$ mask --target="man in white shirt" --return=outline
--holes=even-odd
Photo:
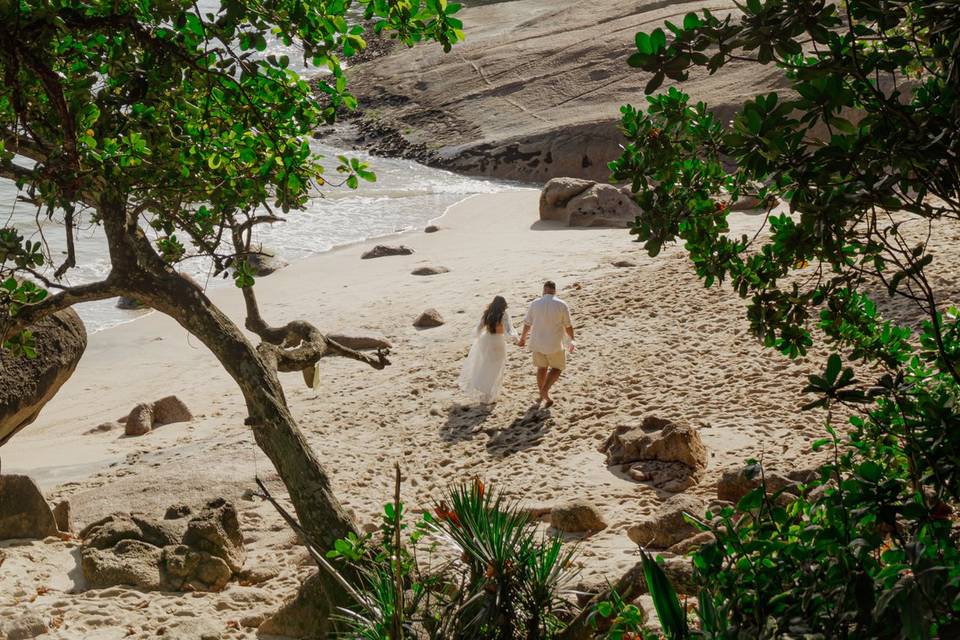
[[[546,409],[555,403],[549,396],[549,390],[560,376],[565,366],[564,333],[573,347],[574,331],[571,320],[568,305],[555,296],[556,286],[554,282],[548,281],[543,285],[543,296],[531,304],[525,317],[524,326],[518,346],[525,347],[529,335],[534,366],[537,370],[537,380],[541,401]]]

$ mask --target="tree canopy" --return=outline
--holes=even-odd
[[[30,324],[39,319],[80,302],[130,296],[172,317],[211,350],[241,390],[248,410],[247,425],[283,480],[306,532],[325,547],[354,530],[353,522],[332,493],[329,478],[291,416],[277,372],[311,370],[323,356],[346,356],[380,369],[389,364],[385,353],[363,354],[322,334],[311,322],[296,320],[273,327],[260,316],[249,261],[252,229],[258,224],[277,223],[323,189],[375,179],[368,167],[355,159],[341,158],[334,177],[327,176],[308,142],[317,127],[356,105],[344,75],[345,60],[366,48],[365,37],[373,31],[409,44],[434,40],[447,50],[463,36],[456,6],[443,0],[302,0],[197,2],[181,0],[0,0],[0,177],[17,182],[19,199],[37,208],[38,226],[44,216],[63,223],[67,256],[56,262],[42,239],[26,238],[12,226],[0,229],[0,337],[5,348],[32,356]],[[246,302],[246,328],[260,339],[256,345],[193,282],[177,273],[176,264],[193,255],[211,259],[217,273],[230,271]],[[109,248],[110,271],[102,280],[71,286],[65,278],[78,261],[72,240],[79,225],[101,225]],[[320,574],[322,601],[315,602],[318,637],[329,632],[329,612],[343,602],[344,592],[329,575]],[[271,41],[302,48],[304,65],[324,71],[309,82],[292,69],[289,57],[267,53]]]
[[[623,106],[621,124],[630,144],[611,166],[614,180],[629,180],[643,210],[631,230],[653,256],[667,243],[681,241],[706,287],[728,283],[749,302],[747,318],[756,337],[792,358],[805,355],[818,338],[832,352],[822,374],[811,376],[805,391],[815,396],[806,409],[826,409],[827,437],[812,446],[833,449],[833,456],[795,500],[757,489],[736,505],[701,521],[717,538],[694,554],[700,597],[701,633],[710,637],[948,638],[960,634],[960,559],[956,539],[957,508],[960,504],[960,312],[942,303],[956,291],[938,291],[930,271],[937,266],[931,244],[960,222],[960,9],[952,2],[854,0],[841,4],[812,0],[749,0],[733,14],[721,17],[709,11],[687,14],[681,23],[639,34],[628,64],[651,74],[645,93],[653,94],[668,77],[680,86],[692,70],[721,74],[730,61],[779,67],[785,90],[748,97],[727,129],[704,102],[694,103],[676,86],[649,98],[645,110]],[[731,235],[724,190],[732,197],[752,195],[767,208],[762,230],[752,237]],[[916,313],[896,318],[883,315],[888,297],[907,300]],[[676,638],[692,634],[685,622],[668,630]],[[835,419],[840,415],[853,415],[846,427]]]

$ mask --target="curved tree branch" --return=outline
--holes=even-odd
[[[4,323],[0,332],[0,339],[5,340],[32,324],[45,317],[79,303],[95,301],[115,297],[122,294],[120,288],[115,284],[111,273],[105,280],[65,289],[54,295],[46,298],[38,303],[22,307],[19,312]]]

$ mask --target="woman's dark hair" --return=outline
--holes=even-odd
[[[501,323],[507,307],[507,301],[501,296],[496,296],[484,312],[482,319],[482,324],[487,327],[490,334],[496,333],[497,326]]]

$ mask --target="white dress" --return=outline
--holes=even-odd
[[[459,386],[464,393],[483,403],[495,402],[499,394],[504,376],[506,356],[506,338],[516,340],[518,336],[512,325],[508,314],[504,313],[502,320],[503,333],[490,333],[481,321],[475,332],[476,338],[465,362],[459,380]]]

